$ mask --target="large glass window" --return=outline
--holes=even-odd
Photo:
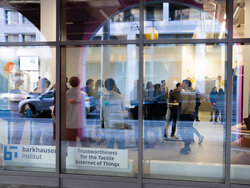
[[[67,10],[63,12],[62,17],[63,23],[63,40],[135,40],[139,33],[139,0],[132,1],[120,0],[122,1],[104,0],[98,0],[94,1],[90,0],[84,1],[75,1],[67,0]]]
[[[223,186],[237,184],[250,184],[250,124],[250,91],[249,34],[250,0],[103,0],[0,0],[0,173],[0,179],[13,175],[23,178],[20,183],[27,184],[29,177],[23,177],[29,174],[37,177],[30,182],[35,185],[38,179],[51,176],[46,185],[73,187],[72,180],[98,184],[103,183],[103,187],[126,183],[132,187],[160,187],[169,182],[163,180],[186,180],[190,186]],[[60,103],[56,105],[56,101],[56,96],[60,96]],[[232,139],[226,144],[228,133]],[[60,135],[60,139],[56,140],[56,135]],[[233,23],[227,23],[231,18]],[[227,85],[232,79],[232,85]],[[232,99],[225,98],[232,95]],[[230,109],[232,114],[227,115]]]
[[[51,47],[29,47],[0,47],[0,71],[0,123],[1,121],[0,142],[2,147],[1,152],[1,160],[0,166],[1,170],[5,170],[44,171],[49,172],[55,172],[55,155],[56,151],[55,146],[55,141],[53,137],[53,122],[52,115],[54,95],[53,94],[53,85],[55,82],[55,48]]]
[[[56,0],[44,0],[16,1],[6,0],[0,4],[0,23],[1,27],[0,34],[0,42],[28,42],[33,41],[31,42],[38,41],[56,41]],[[5,40],[4,35],[5,33],[12,34],[18,34],[29,35],[31,34],[35,36],[30,40],[21,40],[17,41]]]
[[[170,179],[195,180],[204,181],[223,182],[225,177],[224,171],[225,163],[225,157],[224,153],[225,143],[225,123],[226,119],[225,108],[225,71],[226,53],[224,44],[220,44],[208,45],[204,44],[190,45],[169,45],[148,45],[144,46],[145,69],[144,74],[145,85],[144,94],[144,148],[143,153],[144,159],[143,168],[144,177]]]
[[[137,176],[138,156],[138,82],[139,75],[138,52],[138,47],[133,44],[125,46],[102,46],[66,47],[66,91],[65,102],[66,116],[63,115],[62,122],[66,122],[62,129],[62,146],[63,150],[62,159],[63,172],[72,173],[94,174],[122,176]]]
[[[249,183],[250,157],[250,141],[249,137],[250,129],[250,94],[249,85],[250,77],[249,73],[250,67],[249,57],[248,54],[250,51],[249,45],[245,45],[235,44],[233,47],[233,73],[232,100],[232,131],[231,138],[232,136],[231,145],[231,178],[233,183]]]
[[[227,34],[226,25],[226,2],[224,1],[191,1],[188,6],[185,1],[177,3],[168,2],[150,1],[145,0],[144,19],[144,34],[145,38],[149,40],[164,39],[176,39],[180,38],[185,39],[209,39],[213,38],[216,39],[220,39],[225,38]]]

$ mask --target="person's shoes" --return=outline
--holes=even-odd
[[[217,124],[219,122],[216,120],[215,119],[214,124]]]
[[[181,148],[180,151],[185,151],[190,152],[191,150],[191,148],[189,147],[187,148],[183,147],[185,148]]]
[[[204,136],[200,136],[199,139],[198,145],[199,144],[201,144],[203,142]]]
[[[145,143],[144,149],[153,148],[154,146],[154,144],[151,144],[147,143],[146,145]]]
[[[200,120],[198,119],[195,121],[200,122]]]
[[[166,141],[170,140],[169,139],[168,136],[165,136],[164,139]]]
[[[96,143],[96,140],[92,138],[89,138],[89,142],[92,143]]]
[[[212,122],[214,120],[212,119],[211,118],[209,122]]]
[[[97,145],[100,145],[105,144],[105,139],[101,139],[97,141]]]
[[[178,140],[179,138],[174,135],[170,137],[172,138],[170,139],[173,139]]]
[[[191,148],[181,148],[179,152],[181,153],[179,154],[188,154],[191,150]]]

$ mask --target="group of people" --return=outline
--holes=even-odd
[[[171,133],[170,135],[171,139],[177,139],[179,138],[175,135],[177,122],[178,121],[179,134],[184,143],[184,147],[179,152],[185,154],[191,151],[190,147],[190,143],[194,141],[194,134],[197,135],[199,145],[203,142],[204,137],[193,126],[194,120],[199,121],[199,108],[201,104],[200,95],[199,91],[192,88],[192,84],[190,80],[186,79],[181,83],[177,83],[175,88],[168,92],[168,88],[166,85],[166,81],[162,79],[161,84],[158,83],[154,84],[148,81],[144,90],[144,101],[143,105],[144,113],[144,120],[150,120],[148,126],[148,122],[144,122],[144,141],[145,147],[153,147],[153,144],[150,144],[147,137],[148,127],[151,127],[155,126],[154,129],[155,142],[159,142],[159,138],[158,127],[159,123],[156,123],[157,119],[162,124],[164,125],[160,125],[161,135],[165,140],[169,140],[168,135],[168,130],[171,124]],[[138,119],[138,108],[135,104],[139,105],[136,99],[138,100],[138,96],[134,97],[135,93],[135,88],[139,89],[139,80],[135,81],[135,85],[130,94],[131,101],[131,105],[136,106],[131,110],[133,119]],[[161,130],[165,128],[165,131]]]
[[[116,141],[116,143],[119,149],[125,148],[125,140],[124,135],[121,130],[124,128],[124,123],[121,122],[119,118],[119,113],[124,111],[124,102],[123,98],[118,90],[114,79],[110,78],[106,79],[104,85],[101,80],[97,80],[95,89],[93,89],[94,83],[92,79],[87,80],[86,87],[80,88],[80,78],[74,76],[69,79],[69,83],[71,88],[67,90],[66,95],[66,137],[69,146],[76,146],[76,138],[79,137],[81,141],[81,146],[89,146],[90,141],[84,129],[83,125],[86,125],[86,117],[88,113],[89,109],[85,105],[85,100],[87,96],[95,96],[95,98],[101,100],[101,115],[103,120],[104,128],[108,129],[105,133],[106,142],[107,148],[113,148]]]
[[[114,148],[114,144],[116,143],[119,149],[125,148],[125,144],[124,129],[126,129],[126,124],[123,120],[120,115],[125,111],[124,100],[113,78],[109,78],[104,81],[98,79],[94,85],[94,80],[91,79],[87,80],[86,85],[82,88],[79,87],[80,83],[80,79],[77,77],[71,77],[69,81],[71,88],[67,90],[66,95],[67,103],[66,109],[67,113],[66,117],[67,139],[69,141],[74,141],[69,145],[74,145],[78,135],[82,140],[82,145],[84,146],[88,145],[87,136],[82,136],[86,133],[83,129],[83,125],[86,120],[85,116],[89,113],[84,106],[84,101],[87,96],[93,96],[100,101],[102,127],[105,128],[105,132],[104,137],[108,148]],[[193,126],[194,120],[199,121],[198,111],[201,103],[200,100],[200,94],[192,88],[192,84],[190,80],[186,79],[181,83],[177,83],[175,89],[168,91],[165,80],[161,80],[161,84],[153,84],[152,82],[148,82],[144,90],[144,103],[143,107],[144,111],[144,119],[149,120],[159,120],[165,123],[166,126],[161,126],[164,130],[162,136],[168,139],[168,131],[170,124],[172,128],[170,135],[172,139],[178,139],[175,134],[177,125],[178,129],[179,135],[184,143],[184,147],[180,149],[180,154],[188,154],[191,150],[190,144],[194,141],[194,134],[198,136],[198,143],[201,144],[204,138]],[[220,101],[224,101],[224,93],[221,88],[217,94],[215,87],[210,95],[210,102],[214,107],[212,112],[211,110],[211,120],[212,118],[212,113],[215,112],[215,121],[217,121],[219,111],[221,114],[221,121],[223,121],[223,112]],[[130,103],[135,106],[137,105],[137,113],[132,114],[132,119],[138,119],[138,96],[139,82],[137,79],[134,83],[134,87],[130,93]],[[155,135],[156,139],[159,136],[156,130]]]

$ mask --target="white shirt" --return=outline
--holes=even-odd
[[[66,128],[76,129],[77,128],[83,128],[84,125],[86,125],[86,114],[87,116],[86,110],[85,99],[87,96],[87,94],[86,93],[82,91],[77,87],[78,88],[73,88],[69,89],[66,93]]]

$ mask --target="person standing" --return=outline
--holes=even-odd
[[[84,86],[81,90],[87,93],[88,96],[93,96],[94,94],[93,88],[94,86],[94,80],[92,79],[88,79],[86,82],[86,86]]]
[[[86,116],[89,110],[85,105],[85,99],[87,96],[86,92],[81,91],[79,87],[80,83],[80,79],[76,76],[74,76],[70,78],[69,83],[72,88],[69,89],[66,93],[66,137],[68,142],[68,146],[76,146],[76,138],[79,137],[81,142],[81,145],[85,147],[89,147],[89,142],[86,136],[85,135],[85,131],[87,131],[83,128],[86,126]]]
[[[167,99],[169,98],[168,93],[169,95],[168,91],[168,88],[166,84],[166,81],[165,80],[161,80],[161,89],[162,91],[165,95]]]
[[[123,98],[120,94],[115,91],[116,83],[115,85],[115,80],[111,78],[109,78],[105,80],[105,87],[107,91],[107,93],[102,97],[101,98],[102,112],[102,116],[104,123],[104,132],[106,140],[106,144],[107,148],[114,148],[115,146],[114,144],[116,143],[119,149],[124,149],[125,147],[124,123],[121,114],[124,110],[124,103]]]
[[[196,102],[196,98],[195,93],[191,86],[191,81],[186,79],[187,80],[183,80],[182,86],[183,90],[181,93],[180,108],[179,122],[178,126],[179,126],[180,135],[184,143],[184,147],[180,149],[180,153],[183,154],[189,154],[187,153],[191,151],[190,145],[193,137],[193,129],[194,115]]]
[[[196,100],[195,113],[195,120],[198,122],[200,122],[199,117],[199,108],[201,104],[201,99],[200,101],[201,97],[200,93],[198,89],[196,89],[195,92],[196,96]]]
[[[210,101],[212,108],[210,113],[211,119],[210,117],[210,122],[213,122],[214,119],[215,124],[216,122],[217,124],[218,113],[218,109],[216,108],[217,96],[217,88],[215,87],[214,86],[209,96],[210,97]],[[213,118],[213,114],[214,114],[214,118]]]
[[[217,94],[217,99],[216,108],[218,113],[218,117],[220,114],[220,119],[221,123],[224,123],[225,121],[225,111],[224,113],[225,109],[224,111],[225,107],[225,94],[222,88],[220,88],[218,93]]]
[[[168,129],[171,123],[172,127],[171,136],[171,139],[179,139],[175,136],[176,128],[176,123],[178,118],[179,110],[179,104],[181,97],[181,83],[177,83],[176,86],[176,87],[171,93],[170,91],[169,97],[170,95],[169,99],[170,119],[167,124],[166,127],[165,131],[166,131],[165,135],[165,139],[168,139]]]
[[[102,80],[100,79],[96,81],[94,90],[93,91],[93,96],[96,98],[94,99],[98,99],[98,101],[101,97],[102,96],[106,93],[106,89],[105,88]]]

